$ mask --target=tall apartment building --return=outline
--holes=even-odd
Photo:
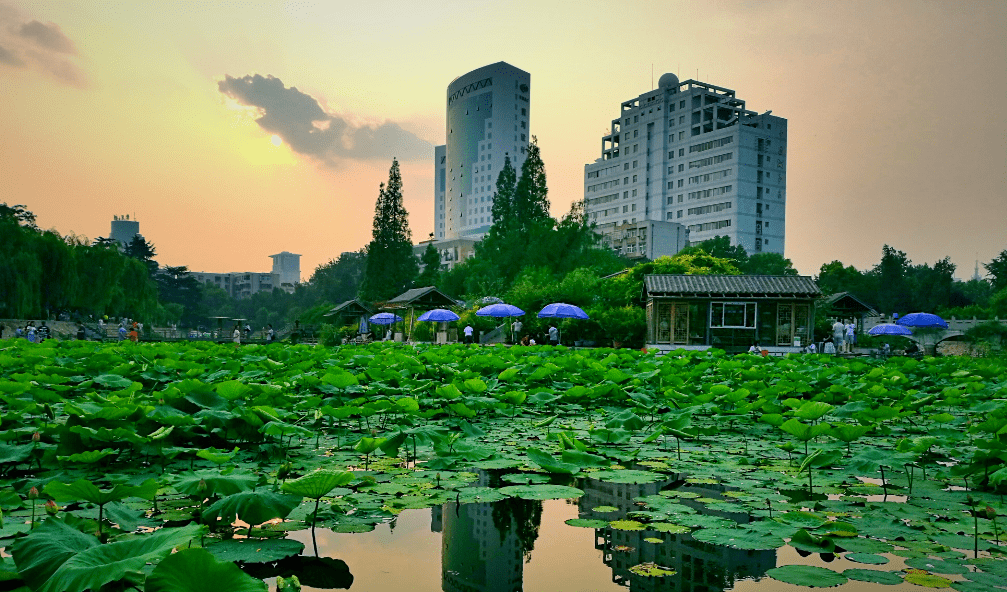
[[[601,158],[585,166],[585,212],[600,230],[650,221],[672,222],[686,227],[690,244],[718,236],[728,236],[733,244],[741,244],[749,253],[772,252],[783,254],[785,243],[786,165],[787,120],[780,117],[749,111],[732,90],[693,80],[680,81],[670,72],[660,77],[658,88],[622,103],[620,117],[612,120],[610,133],[602,138]]]
[[[272,272],[230,272],[224,273],[202,272],[191,272],[191,276],[201,283],[214,285],[222,289],[235,299],[246,298],[261,291],[271,292],[275,287],[290,293],[294,293],[296,285],[300,283],[299,255],[284,251],[274,255],[270,255],[273,261]]]
[[[503,168],[505,157],[509,157],[513,166],[519,171],[525,157],[530,136],[530,74],[502,61],[472,71],[453,80],[447,90],[446,145],[435,147],[435,238],[440,241],[463,238],[477,239],[486,234],[492,223],[491,211],[497,175]]]

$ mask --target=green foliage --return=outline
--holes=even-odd
[[[219,561],[203,548],[192,548],[182,550],[163,559],[146,579],[145,592],[217,592],[224,590],[231,592],[264,592],[268,589],[264,582],[246,574],[232,562]]]
[[[1007,249],[1005,249],[989,262],[983,265],[991,277],[991,284],[994,291],[1000,291],[1007,288]]]
[[[184,527],[161,530],[153,534],[103,545],[95,537],[81,533],[60,520],[49,518],[29,535],[16,542],[11,551],[22,577],[37,592],[80,592],[100,589],[103,585],[124,580],[139,583],[144,579],[143,569],[147,563],[159,561],[170,554],[173,548],[187,543],[201,534],[203,528],[193,524]]]
[[[379,189],[379,195],[376,205],[371,241],[367,247],[367,259],[359,294],[363,299],[371,301],[381,301],[389,299],[411,287],[417,273],[417,263],[412,251],[411,234],[408,223],[408,215],[403,205],[402,182],[398,161],[393,159],[387,184],[382,184]]]

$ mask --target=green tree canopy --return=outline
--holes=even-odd
[[[410,288],[417,273],[417,262],[412,252],[411,233],[408,224],[408,215],[403,204],[401,172],[397,160],[393,160],[387,184],[382,184],[379,189],[379,196],[376,204],[371,241],[367,247],[367,260],[360,292],[362,298],[373,301],[386,300]]]
[[[420,262],[423,266],[423,270],[417,278],[416,284],[421,287],[437,285],[440,276],[441,268],[441,261],[439,252],[431,241],[427,245],[421,257]]]
[[[989,262],[983,265],[991,277],[991,282],[995,292],[1007,287],[1007,248],[996,257]]]

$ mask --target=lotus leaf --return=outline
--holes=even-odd
[[[144,588],[145,592],[218,592],[223,589],[232,592],[263,592],[267,590],[265,582],[247,575],[233,563],[226,561],[220,561],[204,549],[194,548],[182,550],[163,559],[148,576]]]
[[[851,580],[886,585],[896,585],[903,582],[903,578],[897,573],[876,570],[872,570],[853,568],[842,571],[842,575]]]
[[[283,558],[300,554],[304,548],[304,544],[298,541],[287,539],[268,539],[264,540],[246,539],[230,539],[206,545],[204,548],[208,551],[218,560],[223,561],[247,563],[262,563],[275,561]]]
[[[766,574],[776,580],[786,583],[802,586],[827,588],[842,585],[848,581],[847,577],[834,571],[817,566],[799,565],[787,565],[767,570]]]
[[[570,526],[597,529],[605,528],[609,526],[609,521],[596,519],[590,519],[576,518],[566,520],[565,523]]]
[[[518,485],[500,488],[498,491],[507,496],[530,500],[564,499],[581,497],[584,493],[583,490],[572,487],[557,485]]]
[[[922,587],[939,588],[946,588],[951,586],[952,581],[946,578],[924,572],[912,572],[905,575],[905,581]]]
[[[278,494],[264,491],[252,491],[232,494],[217,501],[204,511],[202,517],[203,521],[209,523],[221,520],[226,524],[232,523],[236,517],[250,525],[257,525],[276,518],[284,518],[302,501],[300,496]]]

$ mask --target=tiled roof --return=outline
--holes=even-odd
[[[344,302],[333,308],[323,316],[333,316],[341,314],[370,314],[374,311],[370,307],[354,299]]]
[[[810,276],[696,275],[646,275],[644,288],[646,296],[699,296],[722,297],[793,297],[816,298],[822,293]]]
[[[823,299],[822,305],[826,308],[840,308],[844,310],[849,310],[874,314],[878,312],[872,307],[848,292],[842,291],[831,295]]]
[[[407,305],[421,299],[430,303],[447,306],[452,306],[457,305],[457,301],[442,293],[433,286],[417,288],[410,289],[386,302],[386,304],[393,305]]]

